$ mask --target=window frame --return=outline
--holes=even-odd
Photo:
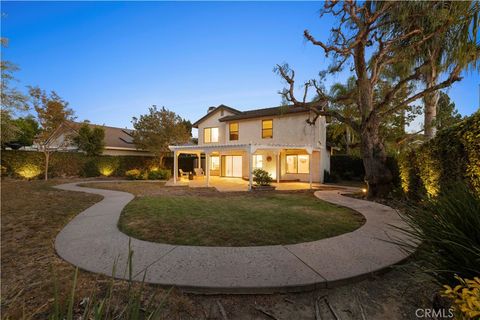
[[[220,157],[219,155],[214,155],[210,157],[210,170],[213,171],[211,170],[215,171],[220,170],[221,165],[220,160],[221,162]],[[218,168],[213,168],[213,158],[217,158],[218,160]]]
[[[262,139],[272,139],[273,137],[273,119],[266,119],[262,120]],[[264,123],[267,122],[271,122],[271,128],[264,128]],[[266,136],[265,133],[267,131],[271,131],[271,132],[270,136]]]
[[[219,127],[205,127],[203,133],[203,140],[205,144],[210,143],[218,143],[219,141],[219,136],[220,134]],[[216,141],[212,141],[212,129],[217,129],[217,139]],[[208,129],[210,131],[209,135],[210,141],[207,141],[206,136],[207,138],[207,134],[206,133]]]
[[[263,155],[261,154],[254,154],[253,157],[253,169],[263,169]],[[257,166],[258,162],[262,163],[261,164],[261,166]],[[260,158],[260,161],[258,161],[258,158]]]
[[[310,155],[306,154],[287,154],[285,159],[286,167],[286,173],[289,174],[310,174],[310,164],[311,158],[310,160]],[[308,162],[307,171],[303,172],[304,171],[300,172],[299,167],[299,156],[306,156]],[[295,160],[294,161],[295,165],[293,166],[296,168],[296,172],[293,172],[289,171],[288,164],[288,157],[294,157]]]
[[[233,122],[229,123],[229,140],[232,141],[238,141],[239,139],[239,123],[237,122]],[[232,125],[236,125],[237,126],[237,130],[233,130],[232,132],[231,127]],[[236,137],[234,140],[232,137],[232,133],[235,134],[236,132]]]

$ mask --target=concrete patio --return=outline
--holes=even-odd
[[[225,192],[248,191],[248,187],[249,181],[239,178],[235,178],[212,176],[209,181],[209,187],[213,187],[221,192]],[[293,190],[318,189],[321,187],[327,188],[328,186],[318,183],[312,183],[311,187],[309,182],[273,182],[272,186],[276,186],[276,190]],[[176,185],[171,178],[166,184],[166,186],[187,186],[193,188],[207,187],[207,183],[205,177],[198,177],[193,180],[189,180],[186,178],[177,179]]]

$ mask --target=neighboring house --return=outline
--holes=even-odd
[[[198,128],[198,145],[169,146],[174,153],[174,183],[178,178],[178,154],[195,154],[200,160],[204,153],[206,160],[204,167],[207,183],[210,176],[247,178],[252,186],[252,171],[256,168],[261,168],[269,172],[276,181],[292,181],[323,182],[324,169],[329,171],[330,162],[329,153],[326,148],[326,121],[324,117],[318,117],[314,126],[309,124],[306,120],[313,116],[308,109],[288,106],[242,111],[223,105],[216,107],[210,107],[207,114],[193,124],[193,128]]]
[[[86,124],[91,127],[100,127],[104,129],[105,133],[105,139],[104,137],[105,146],[102,154],[105,155],[121,156],[125,155],[142,156],[152,156],[152,154],[146,151],[137,149],[134,143],[132,134],[133,130],[102,125],[91,124],[87,122],[81,122],[65,121],[52,135],[49,142],[50,148],[60,151],[64,151],[79,152],[78,148],[72,141],[71,137],[74,136],[82,125]]]

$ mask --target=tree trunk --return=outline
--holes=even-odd
[[[47,180],[48,180],[48,172],[49,162],[50,152],[46,151],[44,151],[45,159],[45,168],[44,179]]]
[[[427,139],[435,138],[436,132],[436,122],[437,108],[439,97],[439,92],[436,90],[426,94],[423,99],[424,105],[424,134]],[[438,76],[435,65],[431,64],[427,71],[425,75],[425,79],[426,87],[430,88],[437,85]]]
[[[384,145],[383,144],[379,137],[379,121],[373,114],[364,124],[362,127],[361,136],[361,150],[365,172],[365,180],[368,186],[368,192],[367,197],[371,198],[386,197],[391,190],[393,177],[386,163],[387,159]]]

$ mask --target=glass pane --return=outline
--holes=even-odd
[[[211,141],[211,129],[209,128],[205,128],[204,131],[204,142],[206,143],[210,143]]]
[[[262,132],[262,138],[272,138],[273,136],[273,130],[271,129],[263,129]]]
[[[287,155],[286,157],[287,167],[286,169],[287,173],[297,173],[297,156],[295,155]]]
[[[256,168],[261,168],[259,169],[263,168],[263,156],[261,155],[254,155],[253,158],[253,167]]]
[[[230,140],[238,140],[239,134],[238,136],[238,132],[230,132]]]
[[[309,173],[309,156],[307,155],[298,155],[298,173]]]
[[[271,120],[263,120],[262,123],[262,129],[272,129],[273,127],[273,121]]]
[[[210,169],[213,170],[219,170],[220,168],[220,157],[218,156],[212,156],[211,158]]]
[[[238,123],[230,123],[230,132],[234,131],[238,131]]]
[[[211,142],[218,142],[219,134],[219,129],[217,128],[211,128]]]

